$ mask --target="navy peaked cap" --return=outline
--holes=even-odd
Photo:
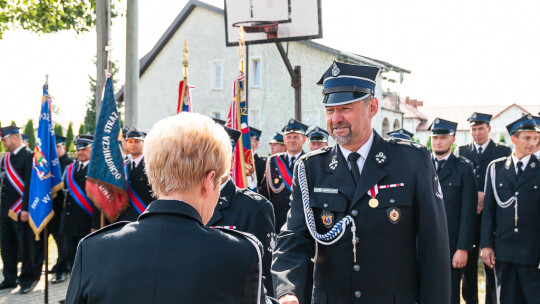
[[[485,123],[490,124],[490,121],[493,115],[475,112],[467,119],[470,123],[472,125],[477,124],[481,124]]]
[[[506,126],[507,129],[509,134],[512,135],[516,132],[521,131],[533,131],[540,132],[540,127],[537,120],[530,114],[526,114],[528,115],[523,115],[522,117]]]
[[[289,133],[298,133],[306,135],[305,134],[305,133],[308,128],[308,126],[295,119],[291,118],[287,124],[282,130],[283,131],[285,135]]]
[[[412,140],[412,138],[414,135],[414,134],[402,128],[388,132],[387,133],[390,137],[399,138],[403,139]]]
[[[308,133],[307,136],[311,142],[327,142],[328,140],[329,135],[327,131],[322,129],[317,126],[314,129]]]
[[[457,130],[457,123],[446,120],[440,118],[436,118],[433,123],[432,123],[428,129],[429,130],[431,131],[431,135],[442,135],[455,134]]]

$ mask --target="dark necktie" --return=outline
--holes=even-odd
[[[446,161],[447,160],[441,160],[435,159],[435,160],[437,164],[437,166],[436,173],[439,174],[443,166]]]
[[[131,161],[131,170],[132,172],[135,168],[135,161]]]
[[[523,163],[522,161],[518,161],[517,164],[517,179],[518,177],[518,180],[523,172],[523,168],[522,170]]]
[[[361,155],[360,154],[356,152],[353,152],[349,154],[348,159],[351,165],[351,171],[354,183],[356,184],[357,186],[360,179],[360,170],[357,161],[359,159]]]
[[[483,152],[483,149],[484,148],[480,147],[478,149],[478,153],[480,156]]]
[[[295,156],[292,156],[290,160],[290,164],[289,166],[290,168],[294,168],[294,165],[296,158]]]

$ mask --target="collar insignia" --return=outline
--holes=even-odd
[[[379,152],[375,157],[376,160],[378,164],[381,164],[386,161],[386,156],[383,152]]]

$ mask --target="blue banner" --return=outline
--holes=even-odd
[[[39,239],[39,235],[54,215],[52,204],[52,199],[56,196],[56,192],[61,189],[63,185],[61,168],[59,162],[56,147],[56,142],[51,114],[51,100],[48,94],[47,83],[43,87],[43,92],[36,144],[34,149],[33,162],[29,194],[29,221],[32,229],[36,235],[36,239]]]
[[[112,78],[107,74],[106,81],[106,85],[99,115],[96,126],[96,132],[94,138],[87,176],[86,187],[86,191],[89,197],[109,221],[114,222],[120,214],[128,205],[126,174],[124,168],[124,160],[122,155],[121,146],[118,139],[121,131],[120,120],[113,88]]]

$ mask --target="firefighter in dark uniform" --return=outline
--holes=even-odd
[[[266,157],[263,157],[259,155],[256,151],[258,149],[260,137],[262,133],[260,130],[250,127],[250,128],[251,147],[254,152],[253,156],[254,156],[255,165],[257,180],[257,184],[258,182],[257,188],[259,189],[262,184],[263,179],[264,175],[266,161]]]
[[[308,126],[294,119],[290,119],[287,125],[283,128],[284,136],[284,142],[288,152],[278,153],[267,158],[264,181],[261,187],[261,194],[270,200],[274,208],[276,224],[276,234],[286,222],[287,213],[290,207],[290,199],[292,183],[292,174],[295,162],[305,154],[302,147],[306,140],[305,132]]]
[[[487,171],[484,206],[482,216],[481,236],[480,245],[484,262],[490,267],[495,269],[499,304],[525,304],[540,303],[540,161],[532,155],[539,139],[540,127],[534,120],[530,113],[513,122],[507,126],[514,148],[511,156],[498,159],[489,164]]]
[[[539,141],[535,149],[535,152],[532,154],[539,159],[540,159],[540,141]],[[535,116],[532,118],[534,118],[538,126],[539,124],[540,126],[540,116]],[[540,115],[540,113],[538,113],[539,115]]]
[[[52,272],[55,273],[55,277],[53,278],[52,283],[59,283],[66,280],[66,276],[69,271],[67,265],[67,255],[64,241],[64,237],[60,232],[61,219],[63,211],[64,197],[63,191],[58,191],[56,196],[53,200],[53,209],[55,214],[48,226],[49,232],[52,234],[57,246],[58,252],[58,256],[56,264],[53,267]],[[66,148],[65,144],[66,138],[62,136],[56,135],[56,145],[61,171],[64,172],[66,167],[73,162],[66,152]]]
[[[271,203],[261,195],[247,189],[238,188],[232,179],[228,177],[220,186],[220,197],[214,211],[213,215],[206,225],[212,227],[222,227],[250,233],[256,237],[263,246],[263,266],[264,284],[268,295],[272,296],[273,290],[270,270],[271,264],[271,256],[276,242],[274,211]],[[242,132],[223,126],[229,136],[233,150]]]
[[[230,229],[216,229],[205,226],[211,218],[218,199],[220,182],[230,171],[231,145],[222,138],[228,135],[206,116],[185,112],[156,123],[146,138],[145,154],[148,176],[157,197],[136,222],[121,222],[110,225],[88,236],[79,244],[65,303],[235,303],[257,304],[270,303],[271,299],[265,296],[262,281],[261,255],[262,249],[257,239],[250,234]],[[177,166],[178,162],[186,165]]]
[[[463,272],[463,283],[462,292],[463,298],[467,304],[478,304],[478,267],[479,247],[482,211],[484,200],[484,186],[487,167],[490,162],[496,159],[509,156],[512,150],[504,143],[496,143],[490,139],[489,134],[491,130],[490,123],[492,115],[474,112],[469,118],[470,131],[474,141],[470,144],[458,146],[454,154],[468,158],[473,164],[477,184],[478,194],[477,217],[475,231],[474,247],[469,253],[468,263]],[[495,285],[495,277],[493,271],[486,265],[484,265],[484,270],[486,285],[486,304],[497,304],[496,290]]]
[[[3,144],[7,151],[0,163],[1,189],[1,210],[0,214],[1,254],[3,265],[3,275],[4,279],[0,284],[0,289],[15,288],[19,283],[20,287],[19,293],[24,294],[31,290],[36,275],[39,279],[40,274],[34,274],[33,263],[33,234],[28,224],[29,217],[28,208],[28,200],[33,154],[22,141],[22,137],[17,126],[7,126],[0,129],[0,134]],[[21,258],[22,264],[21,273],[17,277],[17,264]]]
[[[283,134],[276,132],[275,134],[269,142],[270,148],[270,155],[272,155],[283,152],[286,152],[286,147],[284,143],[283,136]]]
[[[395,138],[408,140],[412,140],[414,134],[402,128],[388,132],[387,133],[388,136],[392,138]]]
[[[309,153],[296,164],[290,212],[286,224],[280,233],[273,256],[272,272],[276,297],[283,303],[298,303],[297,295],[302,295],[311,258],[315,260],[313,292],[313,303],[401,303],[448,304],[450,300],[450,254],[447,227],[441,189],[427,148],[414,142],[397,139],[386,140],[371,129],[371,120],[378,111],[378,101],[373,96],[379,68],[334,62],[318,83],[324,85],[323,93],[327,122],[327,129],[337,144]]]
[[[316,126],[314,129],[307,134],[307,138],[309,139],[309,145],[310,151],[313,151],[318,149],[324,147],[328,146],[328,132]]]
[[[461,299],[460,292],[462,272],[468,260],[468,254],[472,249],[474,243],[477,199],[477,191],[476,180],[471,162],[462,156],[455,157],[451,152],[454,141],[457,128],[457,123],[438,118],[430,125],[433,163],[442,188],[449,234],[451,263],[451,304],[459,304]]]
[[[92,221],[92,216],[96,209],[91,201],[86,195],[85,191],[86,179],[93,141],[93,135],[78,135],[74,142],[77,153],[77,160],[66,167],[64,175],[64,188],[65,198],[60,229],[60,233],[64,235],[67,259],[70,266],[73,266],[78,242],[85,236],[89,234]]]

